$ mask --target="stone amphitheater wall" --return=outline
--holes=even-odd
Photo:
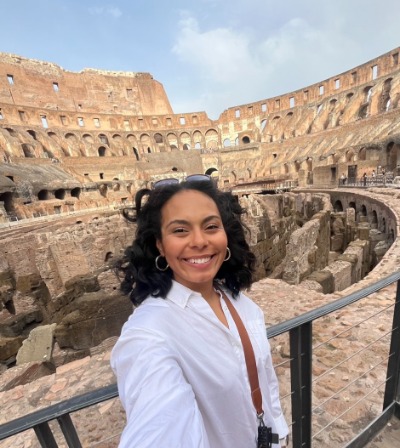
[[[12,358],[31,329],[41,323],[57,321],[59,342],[80,351],[100,341],[91,339],[93,331],[113,311],[102,306],[111,294],[127,313],[107,264],[131,241],[134,229],[121,221],[119,208],[131,205],[136,191],[161,178],[205,172],[215,177],[221,188],[233,188],[250,212],[251,244],[258,257],[257,278],[268,275],[326,293],[343,290],[362,278],[385,257],[385,252],[397,236],[399,219],[381,199],[337,189],[340,175],[356,180],[365,172],[370,175],[375,169],[381,177],[383,168],[393,176],[400,175],[400,83],[399,48],[356,68],[313,85],[281,96],[226,109],[215,122],[204,112],[173,113],[163,87],[148,74],[108,72],[86,69],[79,73],[67,72],[54,64],[29,60],[13,55],[0,54],[0,249],[0,298],[5,307],[0,314],[0,327],[5,361]],[[286,180],[305,188],[303,193],[269,196],[248,194],[252,187],[265,184],[276,193]],[[105,337],[117,331],[117,326],[105,327],[98,333]],[[331,188],[331,202],[317,189]],[[123,323],[123,315],[119,314],[115,321]],[[74,328],[69,340],[67,328]],[[79,339],[80,332],[89,336]]]

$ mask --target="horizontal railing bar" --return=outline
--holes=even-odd
[[[364,288],[344,297],[296,317],[279,324],[268,327],[267,332],[268,338],[272,338],[298,327],[322,317],[347,306],[374,293],[395,282],[400,280],[400,270]]]
[[[108,386],[76,396],[64,401],[50,406],[14,420],[10,422],[0,425],[0,440],[4,439],[46,422],[67,414],[86,408],[118,396],[117,384],[113,384]]]

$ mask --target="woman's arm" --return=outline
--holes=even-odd
[[[273,364],[270,345],[267,337],[265,337],[265,342],[266,346],[267,354],[265,361],[265,369],[267,378],[267,382],[271,403],[271,412],[275,422],[279,435],[279,439],[284,439],[288,434],[289,430],[284,416],[282,411],[279,393],[279,385],[275,370]],[[264,318],[263,312],[260,309],[260,318],[264,327],[265,327]]]
[[[187,383],[173,350],[168,345],[164,338],[150,331],[139,329],[131,329],[123,333],[113,350],[111,364],[117,376],[118,387],[121,401],[125,409],[127,417],[127,423],[121,437],[120,448],[152,448],[156,447],[171,448],[210,448],[203,422],[191,385]]]

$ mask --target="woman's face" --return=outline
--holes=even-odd
[[[183,190],[176,194],[168,201],[164,205],[161,211],[161,240],[157,240],[157,246],[162,256],[164,256],[173,272],[173,276],[175,280],[195,291],[200,292],[204,291],[211,286],[216,275],[225,258],[227,251],[227,238],[217,206],[213,200],[205,194],[195,190]]]

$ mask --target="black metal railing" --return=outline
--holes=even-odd
[[[388,176],[379,175],[375,176],[372,176],[357,178],[339,179],[338,187],[361,188],[380,187],[399,188],[400,185],[397,182],[393,183],[393,176]]]
[[[392,321],[388,334],[390,338],[387,360],[386,375],[382,408],[378,415],[353,437],[342,445],[351,448],[362,447],[378,433],[392,416],[400,417],[400,272],[396,272],[362,289],[335,301],[277,325],[268,328],[268,337],[273,339],[289,335],[290,354],[289,358],[290,370],[291,431],[293,448],[310,448],[317,434],[313,434],[313,416],[318,407],[312,408],[313,394],[313,350],[313,340],[316,336],[313,332],[313,322],[358,303],[362,299],[369,298],[382,289],[397,283],[394,302],[388,307],[384,308],[385,313],[388,309],[393,310],[391,315]],[[54,448],[59,447],[48,423],[54,420],[58,421],[68,447],[78,448],[82,446],[76,429],[70,417],[72,413],[116,397],[118,392],[115,384],[67,400],[4,424],[0,426],[0,440],[6,439],[29,429],[33,429],[43,448]],[[372,344],[368,344],[364,349],[370,351]],[[369,372],[364,372],[355,382]],[[380,320],[382,311],[377,311]],[[361,323],[356,323],[353,327],[359,327]],[[318,434],[326,428],[314,432]],[[336,393],[330,398],[335,399]],[[353,354],[347,359],[352,359]]]

